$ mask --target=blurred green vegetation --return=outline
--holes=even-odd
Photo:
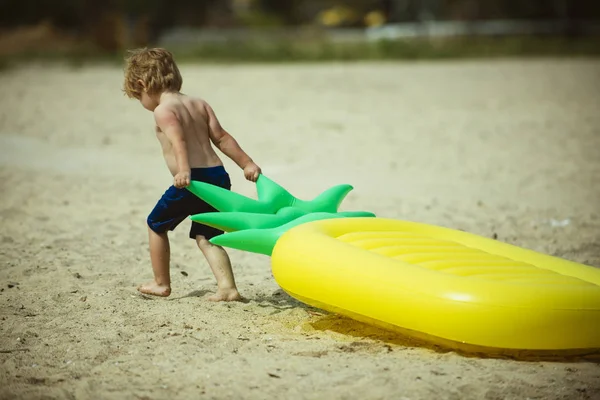
[[[594,38],[571,40],[559,37],[549,38],[522,37],[496,38],[472,38],[391,40],[382,40],[374,42],[349,42],[335,43],[324,40],[306,41],[283,40],[263,41],[232,41],[225,44],[208,44],[171,48],[179,62],[196,63],[255,63],[359,61],[426,60],[504,57],[581,56],[600,56],[600,42]],[[103,52],[83,47],[67,51],[26,52],[8,57],[0,57],[0,67],[6,68],[30,61],[47,62],[61,62],[76,67],[92,63],[122,64],[124,54],[117,52]]]
[[[384,40],[369,42],[345,42],[337,43],[325,41],[309,42],[301,42],[286,40],[267,42],[232,42],[225,45],[208,44],[199,46],[176,49],[178,59],[190,61],[243,62],[290,62],[385,60],[421,60],[462,58],[528,56],[555,56],[600,55],[600,44],[598,40],[584,40],[572,41],[562,38],[510,37],[512,38],[468,38],[436,39]]]

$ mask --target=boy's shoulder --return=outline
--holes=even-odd
[[[194,104],[202,107],[206,107],[208,104],[208,102],[203,98],[198,96],[184,95],[185,97],[186,98]]]

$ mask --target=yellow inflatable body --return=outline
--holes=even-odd
[[[283,234],[273,249],[272,268],[277,283],[290,295],[310,305],[369,323],[386,327],[443,344],[463,344],[487,348],[523,350],[600,350],[600,269],[568,261],[472,234],[436,226],[383,218],[348,218],[323,220],[300,225]]]

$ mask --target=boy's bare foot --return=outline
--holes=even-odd
[[[241,301],[242,299],[237,289],[233,288],[229,289],[218,289],[216,293],[208,298],[209,301],[217,302],[222,301]]]
[[[168,297],[171,293],[171,287],[167,285],[159,285],[153,281],[138,286],[137,290],[142,293],[150,295],[158,296],[163,297]]]

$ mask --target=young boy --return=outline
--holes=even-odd
[[[153,281],[141,285],[137,288],[142,293],[165,297],[171,294],[169,267],[170,259],[170,248],[167,233],[192,214],[217,211],[186,189],[192,179],[231,189],[231,182],[222,162],[212,147],[211,142],[242,169],[246,179],[255,182],[261,173],[261,169],[242,149],[237,142],[220,124],[211,106],[202,99],[190,97],[180,92],[182,84],[182,77],[171,53],[163,48],[132,50],[126,59],[124,91],[129,97],[139,100],[144,108],[153,112],[156,125],[156,135],[161,145],[166,163],[174,178],[173,185],[168,188],[147,218],[150,254],[154,277]],[[229,258],[224,249],[210,243],[209,239],[224,232],[192,221],[189,237],[194,239],[208,262],[216,278],[218,287],[216,294],[208,298],[213,301],[232,301],[240,299]]]

